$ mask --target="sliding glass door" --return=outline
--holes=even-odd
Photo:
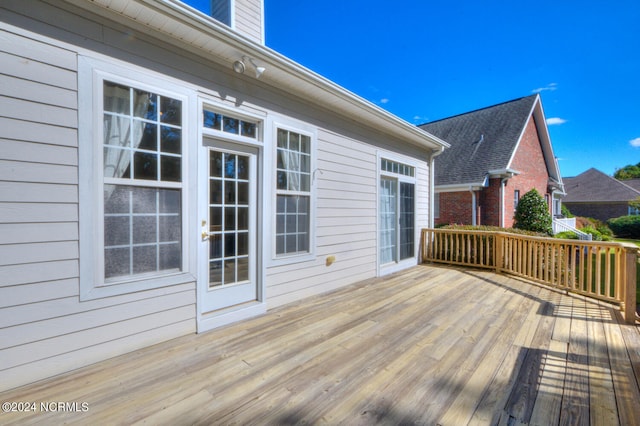
[[[380,180],[380,204],[379,208],[380,244],[380,265],[385,265],[395,263],[407,259],[415,257],[415,183],[401,182],[397,179],[383,176]]]

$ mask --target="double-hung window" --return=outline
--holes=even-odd
[[[125,293],[185,282],[185,202],[185,146],[187,97],[182,94],[167,92],[161,84],[151,85],[113,74],[99,71],[90,65],[80,89],[80,95],[92,100],[90,112],[81,111],[80,139],[80,197],[81,297],[87,299]]]
[[[275,247],[276,257],[280,257],[304,254],[311,252],[311,184],[311,139],[309,135],[289,130],[277,128],[276,157],[276,218]]]
[[[178,99],[130,86],[103,80],[103,104],[104,242],[104,277],[106,282],[128,278],[141,274],[180,270],[182,262],[181,225],[182,167],[182,102]]]

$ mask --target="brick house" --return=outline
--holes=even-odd
[[[537,94],[422,125],[421,128],[451,144],[450,148],[435,159],[435,225],[452,223],[512,227],[514,223],[514,212],[520,197],[534,188],[544,196],[554,216],[560,214],[561,199],[564,195],[562,179],[550,139],[540,98]]]
[[[592,168],[577,176],[564,178],[566,196],[563,200],[564,205],[575,215],[605,221],[609,219],[639,213],[628,204],[640,197],[640,186],[638,180],[620,181],[594,168]]]

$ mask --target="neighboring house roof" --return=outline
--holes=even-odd
[[[510,168],[517,148],[529,121],[533,116],[538,131],[547,168],[551,179],[561,185],[562,181],[551,145],[539,95],[536,94],[433,122],[418,126],[448,143],[452,146],[436,158],[435,179],[435,186],[448,186],[467,185],[471,186],[486,185],[486,178],[492,175],[498,175],[517,171]]]
[[[625,184],[631,187],[636,190],[640,191],[640,179],[631,179],[627,180],[621,181]]]
[[[563,179],[566,195],[563,200],[563,203],[574,203],[625,202],[631,201],[640,196],[640,191],[594,168],[592,168],[577,176]]]
[[[151,31],[166,34],[166,41],[186,50],[230,68],[234,62],[246,56],[251,57],[258,65],[267,68],[260,78],[263,83],[303,99],[307,99],[315,105],[338,113],[379,131],[402,139],[407,143],[439,152],[449,145],[441,140],[310,70],[273,50],[238,33],[213,18],[190,7],[178,0],[159,0],[155,1],[139,0],[65,0],[90,11],[116,20],[143,33]],[[239,79],[246,77],[238,75]]]

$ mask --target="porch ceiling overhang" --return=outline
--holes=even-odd
[[[176,0],[65,0],[69,3],[152,36],[164,35],[163,41],[231,69],[234,62],[246,55],[254,59],[259,66],[267,68],[260,78],[260,82],[303,99],[310,100],[313,104],[342,115],[376,130],[429,150],[439,150],[450,146],[446,142],[409,123],[280,54],[239,34],[212,18]]]
[[[510,178],[516,175],[522,174],[521,173],[521,172],[514,169],[509,168],[505,168],[503,169],[489,170],[488,173],[489,177],[494,178]]]
[[[481,190],[487,186],[486,181],[484,182],[474,182],[463,184],[438,185],[434,186],[435,193],[458,192],[465,192]]]
[[[548,181],[548,186],[551,192],[555,193],[553,194],[558,194],[562,196],[566,195],[565,191],[564,190],[564,186],[562,182],[558,182],[555,178],[550,177]]]

